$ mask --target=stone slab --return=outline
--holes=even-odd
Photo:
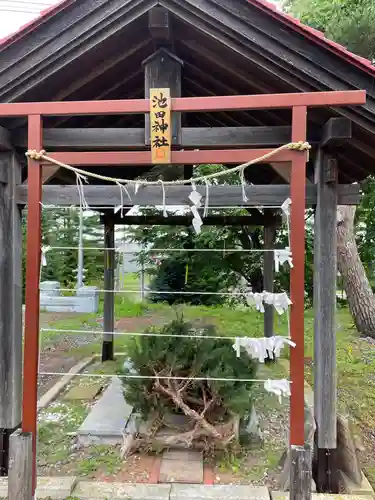
[[[330,494],[321,494],[317,493],[312,495],[312,500],[363,500],[365,496],[361,495],[339,494],[338,495]],[[373,498],[371,495],[369,498]]]
[[[40,283],[40,292],[41,298],[43,295],[52,296],[61,296],[60,285],[61,284],[57,281],[46,281]]]
[[[117,377],[113,377],[112,381],[101,397],[94,406],[85,420],[77,432],[78,441],[81,445],[86,446],[93,444],[106,444],[110,445],[117,444],[121,444],[123,439],[123,432],[131,414],[134,408],[125,402],[121,380]]]
[[[1,477],[0,478],[0,499],[7,498],[8,494],[8,483],[7,478]]]
[[[366,477],[363,473],[361,474],[362,478],[361,485],[357,484],[350,479],[346,474],[339,470],[339,478],[340,484],[344,491],[348,494],[361,496],[365,495],[369,495],[374,496],[374,491],[371,485]]]
[[[77,400],[90,401],[96,397],[103,388],[103,383],[94,383],[87,385],[78,385],[70,389],[64,397],[65,400]]]
[[[72,476],[66,476],[62,477],[38,477],[37,482],[36,498],[39,500],[64,500],[71,496],[77,482],[77,478]],[[7,478],[0,478],[0,499],[7,499],[8,495],[8,483]]]
[[[115,483],[80,481],[72,493],[72,497],[76,497],[82,500],[104,499],[119,500],[169,500],[171,485],[128,484],[113,482]]]
[[[39,500],[47,499],[56,500],[63,500],[70,496],[77,482],[77,478],[72,476],[66,476],[62,477],[38,477],[37,483],[36,498]]]
[[[364,500],[364,495],[360,495],[340,494],[336,495],[332,494],[324,494],[312,493],[312,500]],[[271,491],[270,494],[272,500],[289,500],[290,498],[288,492]],[[373,498],[371,495],[367,498]]]
[[[159,477],[159,483],[166,483],[203,484],[203,461],[192,461],[172,459],[173,460],[166,460],[162,458]]]
[[[40,298],[40,310],[48,312],[91,313],[98,313],[98,299],[95,297],[89,297],[59,296],[61,297],[49,296],[43,294]]]
[[[162,456],[162,460],[177,460],[194,461],[203,462],[203,452],[201,451],[191,450],[171,449],[164,452]]]
[[[170,500],[251,500],[269,500],[270,496],[267,487],[253,487],[246,485],[181,485],[173,484],[171,489]]]

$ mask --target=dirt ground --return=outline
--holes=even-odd
[[[165,315],[160,316],[160,315],[153,314],[151,315],[145,315],[141,317],[128,317],[119,319],[116,324],[116,330],[120,332],[132,332],[143,331],[149,327],[163,325],[166,321]]]
[[[63,374],[70,370],[83,356],[75,349],[89,344],[96,341],[100,338],[100,330],[97,335],[74,334],[68,333],[55,334],[54,338],[41,346],[39,372],[61,373]],[[116,323],[116,330],[120,332],[134,332],[141,331],[149,327],[165,323],[165,318],[155,315],[145,315],[136,317],[122,318]],[[74,319],[77,315],[64,313],[48,313],[42,312],[40,315],[40,328],[47,328],[55,322],[68,321]],[[57,381],[58,376],[46,376],[40,375],[38,381],[38,397],[40,397],[52,387]],[[100,317],[97,321],[99,327],[101,321]]]
[[[143,455],[135,454],[125,460],[120,470],[114,474],[109,474],[99,469],[94,478],[99,481],[114,482],[137,483],[146,483],[153,482],[153,477],[160,465],[160,458],[155,455]]]
[[[94,335],[86,336],[81,334],[77,335],[69,334],[57,334],[52,341],[48,341],[47,343],[43,343],[40,351],[39,372],[61,373],[63,374],[69,371],[82,357],[82,356],[75,352],[74,348],[91,343],[94,339]],[[74,314],[70,315],[65,313],[43,313],[40,314],[40,328],[46,328],[55,322],[74,318]],[[47,376],[39,375],[38,382],[38,397],[40,397],[52,387],[57,382],[58,376]]]

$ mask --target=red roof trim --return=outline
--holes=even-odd
[[[260,9],[269,15],[287,25],[296,31],[302,34],[318,44],[325,47],[344,59],[349,63],[368,73],[375,77],[375,67],[372,62],[347,50],[345,47],[325,37],[323,33],[302,23],[298,20],[290,15],[278,10],[276,6],[266,0],[246,0],[255,7]],[[78,0],[61,0],[60,2],[42,11],[39,16],[23,26],[14,33],[0,40],[0,50],[10,45],[36,29],[42,24]]]
[[[318,44],[324,46],[351,64],[365,71],[375,77],[375,67],[370,60],[352,53],[343,46],[325,37],[323,33],[302,23],[296,18],[277,9],[276,5],[271,3],[266,0],[246,0],[253,6],[262,10],[274,18],[280,21],[294,29]]]
[[[1,39],[0,40],[0,50],[8,46],[17,41],[29,33],[33,31],[56,14],[60,12],[76,1],[77,0],[61,0],[57,3],[41,11],[39,15],[24,25],[23,25],[15,32]]]

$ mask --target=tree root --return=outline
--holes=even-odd
[[[239,438],[239,417],[235,415],[231,416],[226,422],[215,424],[209,422],[206,417],[207,413],[220,403],[215,396],[211,394],[203,382],[201,386],[202,399],[192,398],[188,391],[191,386],[192,379],[179,384],[176,380],[167,380],[157,378],[153,388],[173,402],[175,406],[186,415],[194,426],[191,430],[179,432],[162,426],[162,419],[151,418],[148,423],[141,428],[130,443],[131,451],[128,446],[127,454],[140,450],[147,451],[153,450],[159,452],[163,449],[174,447],[186,449],[193,448],[207,451],[209,449],[224,449],[232,442],[237,442]],[[199,407],[199,412],[187,404],[192,403]],[[159,423],[155,427],[155,422]]]
[[[140,450],[155,451],[159,452],[164,449],[173,448],[191,449],[192,448],[206,451],[210,449],[226,449],[229,444],[238,440],[238,432],[239,418],[235,416],[228,422],[214,426],[216,432],[219,438],[214,438],[211,432],[208,432],[205,428],[196,426],[193,430],[179,433],[172,433],[162,430],[154,434],[148,434],[140,433],[134,439],[131,446],[131,452],[133,453]]]
[[[169,397],[174,402],[176,406],[184,412],[184,414],[193,420],[198,424],[192,432],[197,432],[198,428],[200,427],[204,428],[207,434],[217,439],[221,439],[221,436],[214,426],[207,421],[204,416],[205,414],[213,404],[215,400],[214,398],[208,401],[203,387],[204,408],[202,412],[199,413],[190,407],[183,399],[183,393],[186,389],[190,381],[186,383],[181,387],[177,387],[175,381],[167,380],[164,386],[158,378],[155,383],[155,388]]]

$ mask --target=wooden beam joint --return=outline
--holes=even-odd
[[[338,183],[338,162],[336,158],[332,157],[328,157],[325,162],[324,166],[323,176],[325,184]]]
[[[323,128],[320,146],[323,148],[335,148],[342,145],[346,141],[352,139],[352,123],[350,119],[344,118],[330,118],[326,123]]]
[[[150,10],[148,14],[148,25],[149,31],[153,39],[160,41],[170,40],[171,36],[171,22],[169,12],[168,10],[161,6],[156,6]]]

